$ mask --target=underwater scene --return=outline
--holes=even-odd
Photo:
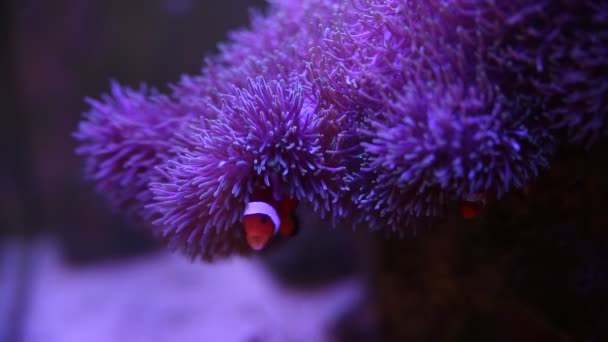
[[[186,0],[14,0],[3,2],[1,71],[0,218],[0,342],[143,341],[311,342],[388,341],[608,341],[608,98],[608,0],[229,0],[218,2]]]

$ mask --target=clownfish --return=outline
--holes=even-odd
[[[255,201],[249,202],[244,212],[243,224],[248,245],[254,250],[258,251],[263,249],[268,243],[272,237],[278,234],[285,236],[293,236],[297,232],[297,228],[295,216],[295,210],[297,203],[296,199],[285,198],[278,202],[270,201]]]
[[[468,219],[473,219],[477,217],[481,214],[483,210],[483,206],[478,203],[463,201],[461,204],[461,213],[463,218]]]
[[[460,210],[463,218],[468,219],[473,219],[479,216],[483,211],[485,207],[486,203],[486,199],[485,195],[481,194],[471,194],[463,197],[463,201],[461,202],[461,206]]]

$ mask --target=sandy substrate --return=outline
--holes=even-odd
[[[331,341],[331,331],[335,323],[363,299],[363,286],[355,280],[347,280],[314,290],[294,290],[279,286],[256,261],[239,259],[211,264],[191,263],[179,255],[163,253],[132,259],[109,262],[92,266],[73,268],[63,263],[55,245],[48,241],[36,242],[31,248],[33,259],[27,301],[23,322],[24,342],[167,341],[244,341],[249,342],[282,341]],[[0,296],[8,297],[11,288],[5,283]]]

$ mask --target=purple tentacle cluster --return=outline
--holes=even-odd
[[[608,133],[608,60],[608,2],[599,0],[545,0],[541,1],[443,0],[408,1],[400,0],[273,0],[268,14],[254,16],[250,29],[234,32],[229,42],[220,46],[220,54],[207,59],[200,75],[182,78],[170,96],[113,86],[112,95],[93,105],[75,136],[82,142],[78,152],[87,159],[87,172],[116,205],[144,220],[169,246],[206,259],[248,251],[241,223],[243,210],[257,188],[272,191],[276,198],[287,195],[309,203],[322,215],[375,229],[402,231],[423,219],[440,216],[451,202],[479,192],[501,195],[528,182],[547,166],[557,145],[565,143],[591,144]]]
[[[183,119],[182,110],[169,98],[145,87],[138,90],[128,89],[113,82],[111,94],[104,97],[102,101],[90,100],[91,110],[85,114],[85,120],[81,122],[75,136],[81,142],[76,152],[86,158],[86,173],[97,185],[98,190],[106,194],[116,207],[126,211],[130,216],[139,221],[148,222],[155,217],[154,213],[143,207],[152,201],[152,194],[149,188],[150,181],[160,177],[156,167],[168,159],[174,146],[170,141],[171,136],[180,129]]]
[[[170,245],[185,246],[188,253],[209,258],[215,255],[229,254],[243,241],[242,229],[238,229],[243,213],[252,193],[259,188],[272,189],[278,197],[288,196],[313,203],[315,209],[323,214],[330,212],[332,205],[339,194],[339,175],[345,173],[340,161],[332,155],[332,140],[322,136],[321,132],[331,133],[339,119],[334,111],[318,111],[316,104],[308,102],[303,96],[303,89],[297,79],[290,83],[283,81],[265,81],[262,77],[250,80],[248,87],[241,89],[235,88],[231,94],[223,94],[220,107],[209,102],[208,108],[217,119],[211,120],[204,118],[206,124],[198,124],[198,120],[193,120],[180,134],[176,140],[178,148],[176,156],[160,167],[165,177],[162,182],[151,182],[150,187],[155,196],[155,202],[147,207],[162,216],[155,222],[162,230]]]

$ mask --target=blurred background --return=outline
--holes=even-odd
[[[462,220],[456,207],[440,224],[400,240],[346,229],[332,231],[319,219],[307,214],[306,229],[291,242],[257,258],[232,260],[211,264],[192,263],[178,254],[170,254],[113,210],[83,177],[83,163],[74,154],[75,142],[71,135],[87,106],[83,100],[107,92],[111,79],[136,88],[143,82],[163,90],[185,73],[198,73],[204,56],[216,51],[216,43],[226,39],[229,30],[247,26],[250,8],[264,9],[262,0],[197,1],[193,0],[14,0],[1,2],[0,77],[0,341],[258,341],[608,341],[608,177],[608,143],[605,139],[588,150],[565,146],[534,183],[491,204],[477,220]]]
[[[228,31],[248,26],[250,10],[264,11],[265,2],[261,0],[198,1],[194,0],[9,0],[1,2],[0,114],[0,341],[307,341],[344,340],[343,321],[352,314],[363,317],[348,321],[371,322],[361,311],[366,293],[354,235],[333,233],[318,243],[319,230],[311,230],[299,237],[290,250],[278,248],[274,254],[247,260],[236,259],[211,265],[191,262],[183,256],[166,252],[144,233],[110,208],[83,176],[83,162],[74,155],[75,141],[71,135],[76,129],[82,113],[88,109],[84,99],[108,92],[111,79],[135,88],[144,83],[164,91],[182,75],[198,73],[204,57],[217,51],[216,44],[227,39]],[[373,328],[361,325],[359,335],[369,339]]]
[[[216,43],[226,39],[228,30],[244,27],[248,22],[250,8],[262,9],[263,0],[229,0],[216,3],[188,0],[131,0],[127,1],[69,0],[39,1],[4,1],[6,8],[2,14],[4,52],[2,58],[2,168],[0,176],[3,194],[2,231],[6,233],[34,234],[42,231],[60,234],[71,259],[76,262],[99,257],[108,252],[115,253],[124,239],[120,215],[110,214],[104,203],[83,178],[83,162],[74,155],[75,141],[71,135],[76,129],[82,113],[88,109],[84,97],[98,97],[109,90],[110,79],[137,89],[142,82],[165,91],[167,83],[176,83],[183,73],[198,73],[204,56],[216,51]],[[125,243],[138,243],[139,237]],[[117,237],[107,230],[116,230]]]

